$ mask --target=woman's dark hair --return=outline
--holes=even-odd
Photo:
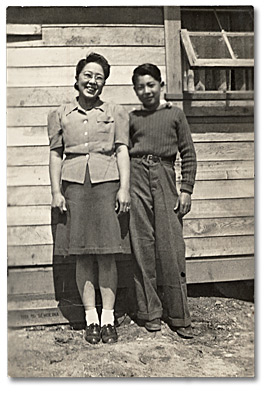
[[[138,76],[150,75],[156,80],[159,82],[161,82],[161,73],[159,69],[156,65],[148,63],[144,63],[146,64],[143,64],[134,69],[132,78],[132,82],[134,86],[135,86]]]
[[[77,63],[76,70],[76,76],[75,74],[76,82],[78,79],[79,75],[82,71],[86,64],[87,64],[92,62],[97,63],[103,68],[105,80],[109,77],[110,73],[110,66],[106,58],[101,55],[97,53],[92,52],[85,57],[87,58],[82,59]],[[74,85],[74,88],[78,91],[77,82]]]

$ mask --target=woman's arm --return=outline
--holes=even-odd
[[[123,144],[117,144],[116,147],[117,163],[119,172],[120,182],[120,187],[117,194],[116,201],[116,209],[119,209],[119,213],[126,212],[130,209],[130,195],[129,191],[130,185],[130,160],[127,146]]]
[[[62,195],[60,186],[61,170],[62,162],[63,148],[58,148],[50,151],[49,171],[50,175],[51,186],[52,200],[51,206],[54,208],[56,207],[60,209],[61,213],[62,213],[67,210],[66,208],[66,204],[64,196]]]

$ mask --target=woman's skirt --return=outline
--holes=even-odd
[[[129,214],[124,214],[118,215],[115,210],[116,196],[119,186],[119,181],[114,181],[92,184],[87,170],[84,184],[63,181],[62,190],[67,206],[67,211],[62,214],[59,211],[56,226],[54,250],[54,255],[70,255],[93,254],[131,254],[128,229],[129,225]]]

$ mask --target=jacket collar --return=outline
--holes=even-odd
[[[86,111],[79,105],[78,100],[78,96],[71,101],[71,102],[66,105],[65,109],[66,115],[67,115],[76,110],[80,111],[81,112],[86,113]],[[99,99],[99,100],[96,106],[95,106],[91,109],[98,109],[102,111],[103,112],[105,111],[105,107],[106,103]]]

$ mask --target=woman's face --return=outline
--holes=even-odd
[[[91,62],[87,63],[79,75],[77,80],[79,92],[86,100],[94,100],[100,95],[105,84],[104,72],[102,67],[99,63]]]
[[[143,103],[144,107],[150,110],[154,110],[159,106],[160,102],[160,93],[161,95],[162,84],[151,76],[152,75],[145,75],[141,76],[138,76],[136,80],[136,85],[135,83],[134,89],[140,101]]]

